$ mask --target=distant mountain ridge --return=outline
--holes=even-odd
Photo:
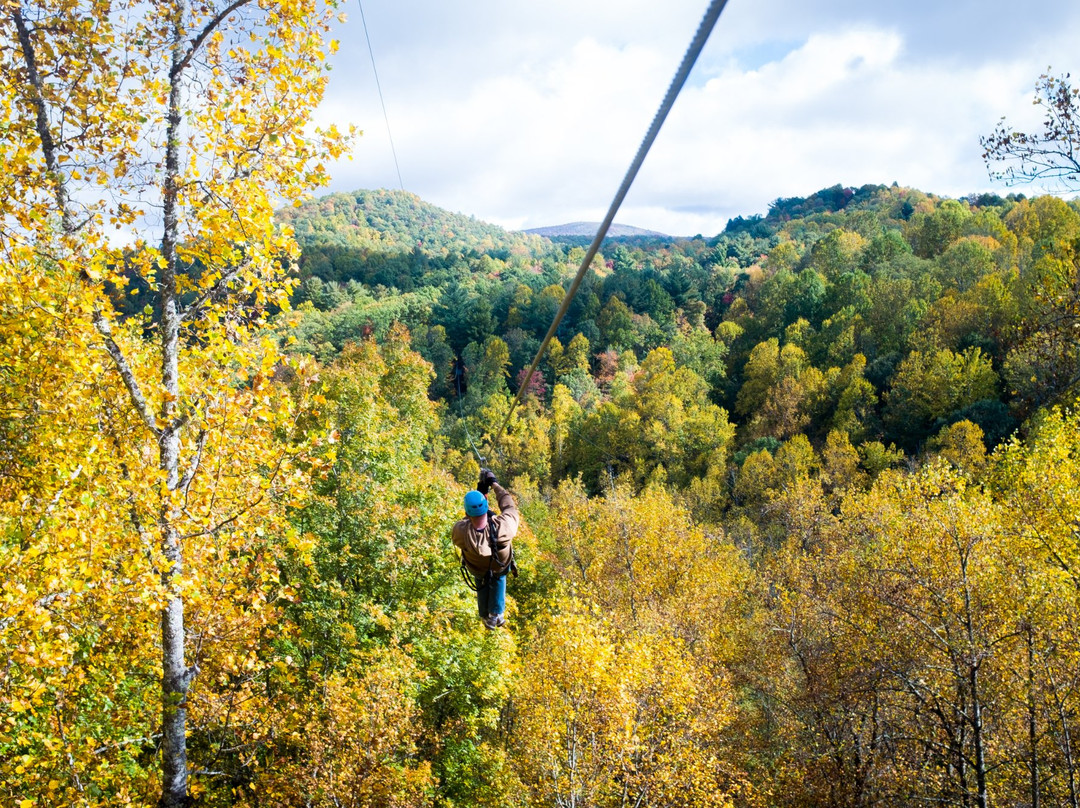
[[[566,237],[595,236],[600,224],[599,222],[574,222],[558,225],[527,229],[520,231],[526,234],[547,237]],[[613,222],[607,234],[608,237],[648,237],[669,238],[670,236],[660,232]]]
[[[317,246],[370,251],[386,254],[419,251],[430,255],[479,254],[504,250],[538,250],[542,248],[540,238],[479,221],[474,217],[441,209],[410,192],[384,189],[372,190],[361,189],[353,192],[331,194],[307,201],[297,208],[286,208],[278,212],[278,220],[292,228],[297,242],[304,248]]]

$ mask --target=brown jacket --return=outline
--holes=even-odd
[[[518,530],[520,518],[514,499],[507,490],[497,483],[493,483],[490,488],[497,498],[500,513],[488,512],[488,526],[482,531],[475,530],[467,517],[454,524],[452,532],[453,543],[461,550],[466,566],[477,576],[482,576],[490,569],[497,573],[505,572],[511,558],[511,543]],[[496,540],[496,558],[492,561],[489,533],[493,529]]]

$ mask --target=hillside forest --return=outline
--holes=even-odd
[[[1080,805],[1080,413],[1080,204],[1047,194],[947,198],[899,185],[834,186],[731,221],[718,236],[618,238],[605,242],[514,412],[510,405],[584,255],[584,240],[507,232],[397,190],[312,196],[352,134],[307,126],[326,81],[328,10],[312,0],[287,3],[137,3],[140,22],[93,3],[10,3],[0,17],[0,82],[10,103],[0,109],[0,347],[0,803],[19,806],[671,807]],[[484,463],[515,496],[523,516],[504,629],[484,629],[449,534]]]

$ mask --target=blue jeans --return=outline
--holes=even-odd
[[[484,618],[489,615],[502,614],[505,610],[506,582],[506,573],[493,578],[489,583],[485,583],[486,576],[475,576],[477,587],[477,598],[479,617]]]

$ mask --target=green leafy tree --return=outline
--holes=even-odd
[[[860,258],[860,268],[871,275],[880,268],[887,267],[897,258],[903,255],[911,253],[912,248],[899,229],[888,229],[873,237],[863,249]]]
[[[884,417],[885,425],[906,446],[911,447],[925,436],[933,422],[980,400],[996,398],[999,381],[991,363],[978,348],[970,348],[958,354],[946,349],[925,353],[914,351],[899,366],[887,396]]]
[[[858,234],[839,228],[830,232],[823,238],[816,242],[810,252],[809,265],[818,271],[824,278],[834,279],[845,272],[850,271],[857,266],[859,254],[866,244],[866,240]]]
[[[997,243],[983,237],[963,237],[949,246],[939,259],[940,272],[939,276],[945,288],[953,288],[961,292],[971,289],[981,278],[995,270],[996,266],[993,250]]]
[[[946,198],[932,212],[915,214],[909,223],[908,236],[913,252],[921,258],[930,258],[940,255],[962,235],[966,223],[971,215],[969,210],[962,202]]]
[[[509,376],[510,356],[508,346],[501,338],[491,336],[482,344],[470,343],[464,353],[463,359],[465,364],[468,387],[463,403],[464,410],[469,413],[474,412],[493,397],[508,394],[507,380]]]
[[[1036,406],[1070,399],[1075,393],[1080,376],[1080,361],[1075,334],[1080,318],[1080,297],[1077,293],[1078,268],[1080,251],[1074,239],[1080,220],[1073,221],[1074,214],[1070,211],[1067,218],[1059,218],[1058,223],[1047,228],[1049,234],[1035,243],[1039,248],[1032,250],[1033,259],[1029,268],[1020,274],[1018,286],[1019,336],[1005,360],[1005,375],[1017,399],[1018,408],[1025,416]],[[1057,205],[1042,207],[1055,210]]]
[[[410,805],[429,804],[436,793],[442,801],[498,799],[502,763],[495,732],[499,706],[507,699],[511,649],[475,633],[473,607],[462,598],[457,559],[446,540],[456,512],[446,508],[462,494],[426,461],[437,427],[435,407],[426,394],[432,370],[409,346],[406,332],[397,328],[381,346],[370,340],[351,346],[324,373],[326,405],[314,427],[337,437],[318,458],[313,498],[292,517],[307,541],[287,554],[281,567],[291,595],[286,614],[293,630],[282,633],[281,651],[301,661],[302,678],[288,691],[303,717],[294,740],[271,746],[267,779],[298,803],[353,800],[357,805],[388,799]],[[529,557],[525,532],[518,543],[519,553]]]
[[[533,296],[525,321],[526,325],[536,334],[543,335],[550,326],[565,294],[565,290],[560,284],[553,284],[546,287]]]
[[[611,297],[600,312],[597,318],[597,324],[600,330],[602,344],[618,349],[633,348],[637,343],[637,338],[630,310],[624,302],[616,297]]]

